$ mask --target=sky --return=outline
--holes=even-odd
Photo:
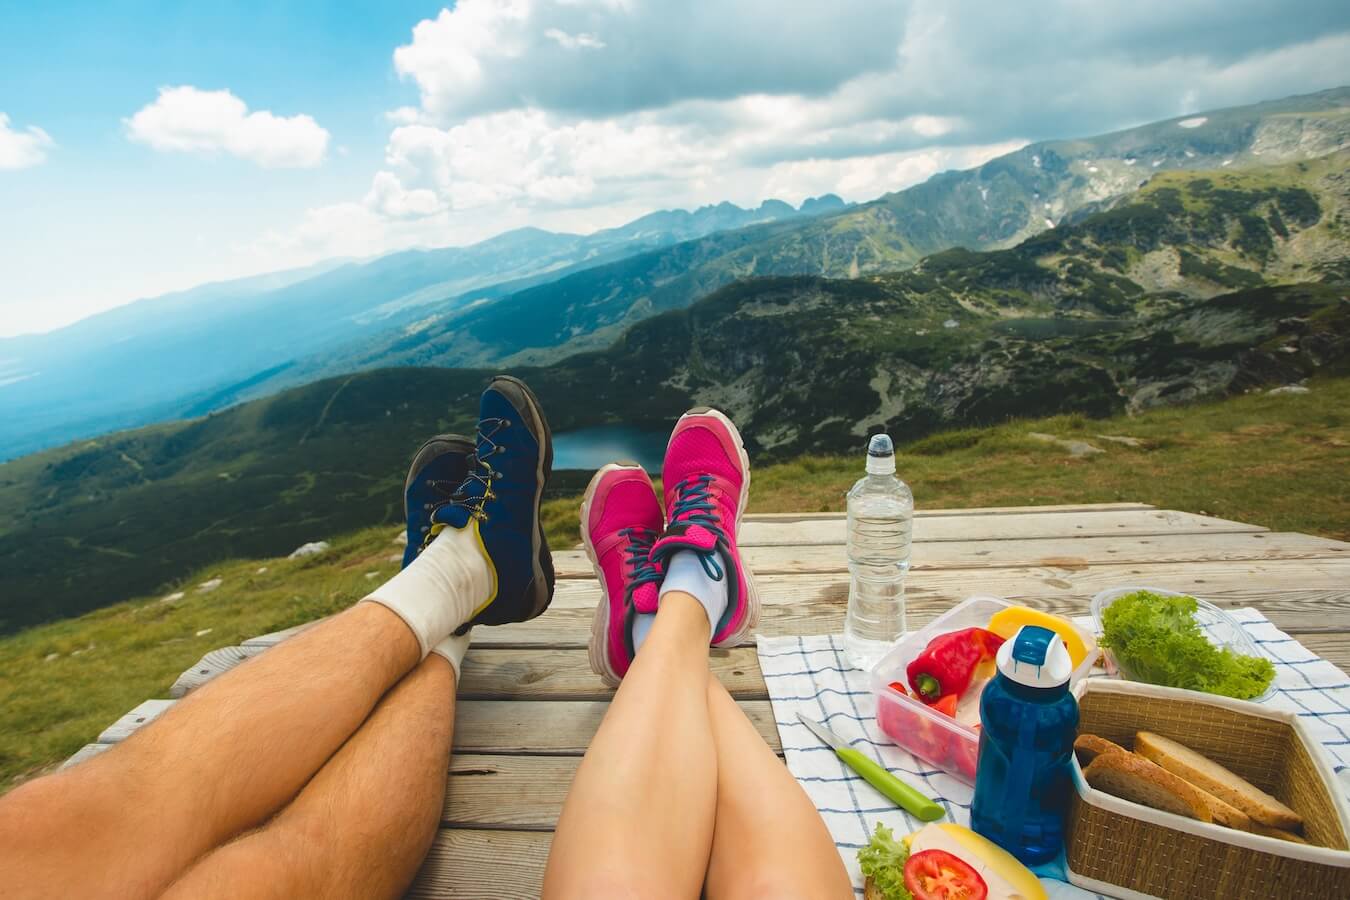
[[[1037,0],[833,0],[829,3],[784,3],[780,0],[470,0],[457,2],[170,2],[28,3],[0,0],[0,336],[52,329],[122,303],[212,281],[413,247],[465,245],[523,225],[580,233],[617,225],[658,208],[689,208],[725,200],[750,207],[772,197],[794,203],[829,191],[858,202],[920,182],[942,170],[972,167],[1033,140],[1089,135],[1197,111],[1350,84],[1350,5],[1341,0]]]

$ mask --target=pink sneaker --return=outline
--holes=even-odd
[[[663,570],[649,559],[649,549],[663,526],[663,516],[651,481],[644,468],[634,463],[612,463],[600,469],[588,485],[580,512],[582,540],[602,589],[602,598],[596,609],[589,646],[590,667],[610,686],[617,686],[631,664],[634,654],[631,633],[634,591],[651,591],[653,598],[663,577]]]
[[[733,570],[734,577],[728,580],[728,608],[713,630],[713,647],[734,646],[743,641],[758,622],[760,604],[753,577],[739,554],[737,538],[741,516],[747,501],[750,482],[749,461],[737,429],[725,415],[714,409],[696,408],[684,414],[677,423],[669,440],[663,470],[664,500],[670,523],[652,548],[651,558],[662,566],[672,553],[689,548],[703,555],[705,568],[720,569],[720,560],[724,558]],[[656,612],[655,592],[634,598],[638,612]]]

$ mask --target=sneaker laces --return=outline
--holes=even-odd
[[[447,524],[438,520],[444,510],[457,507],[467,509],[471,518],[486,522],[489,517],[484,507],[488,501],[497,498],[492,488],[494,482],[502,478],[502,473],[494,468],[491,458],[506,451],[505,445],[496,443],[493,438],[497,433],[511,425],[510,419],[502,418],[487,418],[480,421],[477,428],[475,450],[468,456],[469,474],[451,491],[445,492],[445,481],[436,485],[443,493],[447,493],[447,500],[434,505],[431,513],[432,525],[424,540],[424,548]]]
[[[629,587],[630,592],[643,584],[654,583],[659,584],[664,576],[658,563],[651,559],[650,552],[657,536],[655,531],[640,526],[621,529],[618,534],[629,540],[624,549],[627,556],[626,563],[631,568],[632,576]]]
[[[722,527],[716,504],[713,499],[711,484],[714,476],[708,474],[690,476],[679,483],[676,489],[677,494],[670,513],[670,524],[697,524],[714,533],[722,542],[726,542],[726,533]],[[698,550],[698,554],[702,566],[707,575],[714,580],[722,580],[723,570],[717,558],[719,554],[716,550],[704,551]]]

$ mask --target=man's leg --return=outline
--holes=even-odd
[[[708,617],[699,601],[686,593],[665,593],[652,628],[621,685],[576,774],[558,824],[546,870],[543,894],[549,898],[699,897],[712,841],[717,782],[716,759],[709,719],[707,687]]]
[[[367,717],[381,696],[419,661],[418,641],[398,616],[378,604],[363,603],[296,636],[205,685],[117,747],[71,769],[23,785],[0,802],[0,883],[19,897],[147,897],[157,895],[194,860],[243,831],[260,824],[294,796]]]
[[[708,900],[756,900],[770,896],[778,900],[845,900],[854,896],[847,872],[826,826],[809,798],[717,679],[709,677],[707,688],[709,709],[717,753],[718,778],[716,823],[706,888]]]
[[[324,898],[328,900],[374,900],[400,897],[411,882],[437,831],[446,786],[454,716],[455,673],[448,661],[433,653],[384,697],[367,720],[283,811],[266,825],[218,849],[196,864],[163,896],[177,900],[211,900],[215,898]]]

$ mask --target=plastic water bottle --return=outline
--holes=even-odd
[[[1063,846],[1064,822],[1072,792],[1071,757],[1079,719],[1078,704],[1068,688],[1073,663],[1060,637],[1050,630],[1028,624],[999,648],[996,657],[998,673],[981,694],[980,713],[982,723],[971,824],[973,829],[1003,847],[1026,864],[1037,865],[1057,858]]]
[[[914,505],[911,489],[895,476],[894,446],[889,436],[880,433],[869,440],[866,474],[847,494],[847,550],[851,579],[844,633],[845,653],[850,664],[866,671],[876,664],[905,631],[904,577],[909,569]]]

